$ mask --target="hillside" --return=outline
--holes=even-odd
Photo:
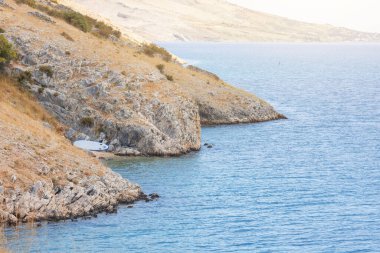
[[[142,38],[152,41],[203,41],[256,42],[314,42],[373,41],[380,41],[380,34],[375,34],[360,32],[328,25],[320,25],[302,22],[254,11],[231,4],[224,0],[162,0],[158,1],[144,0],[98,0],[95,5],[92,0],[62,0],[62,2],[84,12],[92,13],[102,17],[119,26],[124,33],[133,37],[137,34]]]
[[[113,212],[119,203],[131,203],[137,200],[151,200],[159,195],[146,196],[138,186],[129,182],[103,165],[94,155],[75,148],[70,141],[87,139],[109,144],[109,151],[117,155],[178,155],[201,148],[201,125],[257,122],[280,119],[285,117],[276,112],[271,105],[253,95],[229,85],[215,75],[192,66],[184,67],[166,50],[153,44],[141,44],[122,36],[116,28],[84,15],[54,1],[10,0],[0,2],[0,137],[2,141],[0,145],[0,223],[6,222],[10,224],[29,221],[71,219],[83,216],[95,215],[101,211]]]
[[[120,176],[104,166],[96,159],[84,152],[75,148],[62,134],[62,126],[53,118],[36,102],[32,96],[18,87],[8,79],[0,79],[0,136],[1,140],[0,149],[0,223],[6,222],[13,224],[20,222],[44,220],[48,219],[53,220],[75,218],[79,216],[92,215],[102,211],[113,211],[118,203],[130,203],[140,198],[142,194],[140,187],[127,181]]]
[[[122,36],[116,28],[84,15],[54,1],[10,0],[0,2],[0,136],[2,140],[0,147],[0,222],[14,223],[40,220],[59,220],[91,215],[104,211],[113,212],[119,203],[130,203],[137,200],[150,200],[157,197],[144,195],[139,186],[129,182],[103,165],[92,155],[74,147],[70,141],[87,139],[109,144],[109,151],[117,155],[179,155],[201,148],[201,125],[259,122],[285,118],[276,112],[271,105],[253,95],[229,85],[215,75],[192,66],[185,67],[164,49],[152,44],[142,44]]]
[[[267,121],[285,117],[277,112],[269,104],[253,95],[231,86],[212,74],[196,68],[185,68],[163,49],[153,45],[139,44],[125,38],[117,38],[117,31],[112,31],[103,24],[84,17],[50,1],[28,2],[22,0],[35,8],[7,0],[7,6],[0,7],[0,27],[5,27],[5,35],[19,52],[19,60],[12,63],[8,71],[19,80],[22,85],[32,93],[51,114],[67,127],[64,135],[71,140],[86,139],[102,141],[110,145],[110,151],[119,155],[178,155],[201,148],[201,124],[225,124]]]

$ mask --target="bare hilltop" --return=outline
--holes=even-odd
[[[97,0],[95,5],[93,0],[64,0],[65,4],[89,13],[93,13],[119,26],[125,34],[133,36],[137,35],[141,38],[152,41],[206,41],[229,42],[376,42],[380,41],[380,34],[361,32],[339,27],[301,22],[244,8],[230,3],[224,0],[162,0],[158,1],[144,0]]]

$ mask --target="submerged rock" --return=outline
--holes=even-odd
[[[152,199],[150,200],[158,199],[160,196],[156,193],[151,193],[153,194],[149,194],[149,197]]]

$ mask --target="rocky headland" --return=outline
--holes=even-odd
[[[185,67],[165,50],[152,44],[140,44],[121,35],[116,29],[75,12],[54,1],[8,1],[0,0],[0,25],[2,36],[13,45],[18,57],[7,63],[3,71],[14,81],[2,80],[0,98],[0,135],[4,141],[0,145],[0,217],[2,222],[15,223],[22,221],[72,218],[94,214],[104,211],[113,211],[119,203],[131,203],[137,200],[149,200],[138,185],[132,184],[107,168],[91,155],[72,146],[70,141],[81,140],[96,140],[108,144],[112,153],[118,155],[179,155],[201,148],[201,125],[258,122],[285,118],[276,112],[271,105],[251,94],[231,86],[212,73],[191,66]]]
[[[61,20],[50,17],[43,13],[36,16],[34,9],[26,5],[16,5],[11,2],[13,9],[4,8],[0,20],[0,25],[7,28],[5,35],[14,45],[19,53],[19,61],[13,63],[8,70],[12,76],[21,77],[22,84],[29,89],[46,109],[67,127],[66,136],[71,140],[83,139],[98,140],[109,144],[111,152],[121,155],[177,155],[200,149],[200,132],[201,124],[225,124],[266,121],[282,118],[269,104],[253,95],[229,85],[212,74],[194,67],[186,68],[174,60],[165,58],[165,53],[152,51],[145,45],[135,43],[125,38],[119,39],[112,37],[108,39],[99,38],[89,33],[85,33]]]
[[[72,219],[82,216],[91,216],[103,211],[110,212],[115,211],[118,204],[123,203],[132,203],[137,200],[148,199],[139,186],[128,181],[101,164],[99,160],[82,151],[75,148],[62,134],[62,125],[53,118],[25,91],[16,86],[12,81],[5,79],[0,79],[0,136],[2,140],[0,147],[0,223],[16,224],[20,222],[47,220]]]

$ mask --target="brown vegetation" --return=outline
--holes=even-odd
[[[18,112],[26,115],[35,120],[43,121],[49,123],[58,132],[62,132],[63,128],[52,116],[37,103],[34,100],[33,96],[26,91],[20,86],[17,86],[13,81],[8,78],[4,77],[0,77],[0,101],[3,103],[11,104],[14,110],[18,111]]]
[[[164,61],[168,62],[172,60],[172,54],[170,54],[167,50],[152,43],[150,44],[144,44],[142,50],[143,53],[150,57],[154,57],[156,55],[160,56]]]
[[[68,40],[73,42],[74,40],[70,35],[65,32],[62,32],[61,35],[62,36]]]
[[[102,173],[102,167],[98,161],[89,157],[86,153],[79,150],[72,146],[62,135],[63,127],[53,118],[25,91],[10,80],[6,78],[0,78],[0,121],[2,122],[0,126],[0,137],[3,140],[0,145],[0,178],[5,189],[13,188],[12,176],[15,175],[18,183],[17,186],[23,188],[33,183],[38,180],[49,180],[38,171],[44,167],[55,170],[54,178],[49,179],[58,182],[67,180],[63,168],[80,168],[90,174],[95,173]],[[90,167],[97,168],[97,171],[90,169]]]
[[[159,64],[155,66],[157,67],[157,68],[160,72],[162,75],[164,72],[164,68],[166,67],[162,64]]]

